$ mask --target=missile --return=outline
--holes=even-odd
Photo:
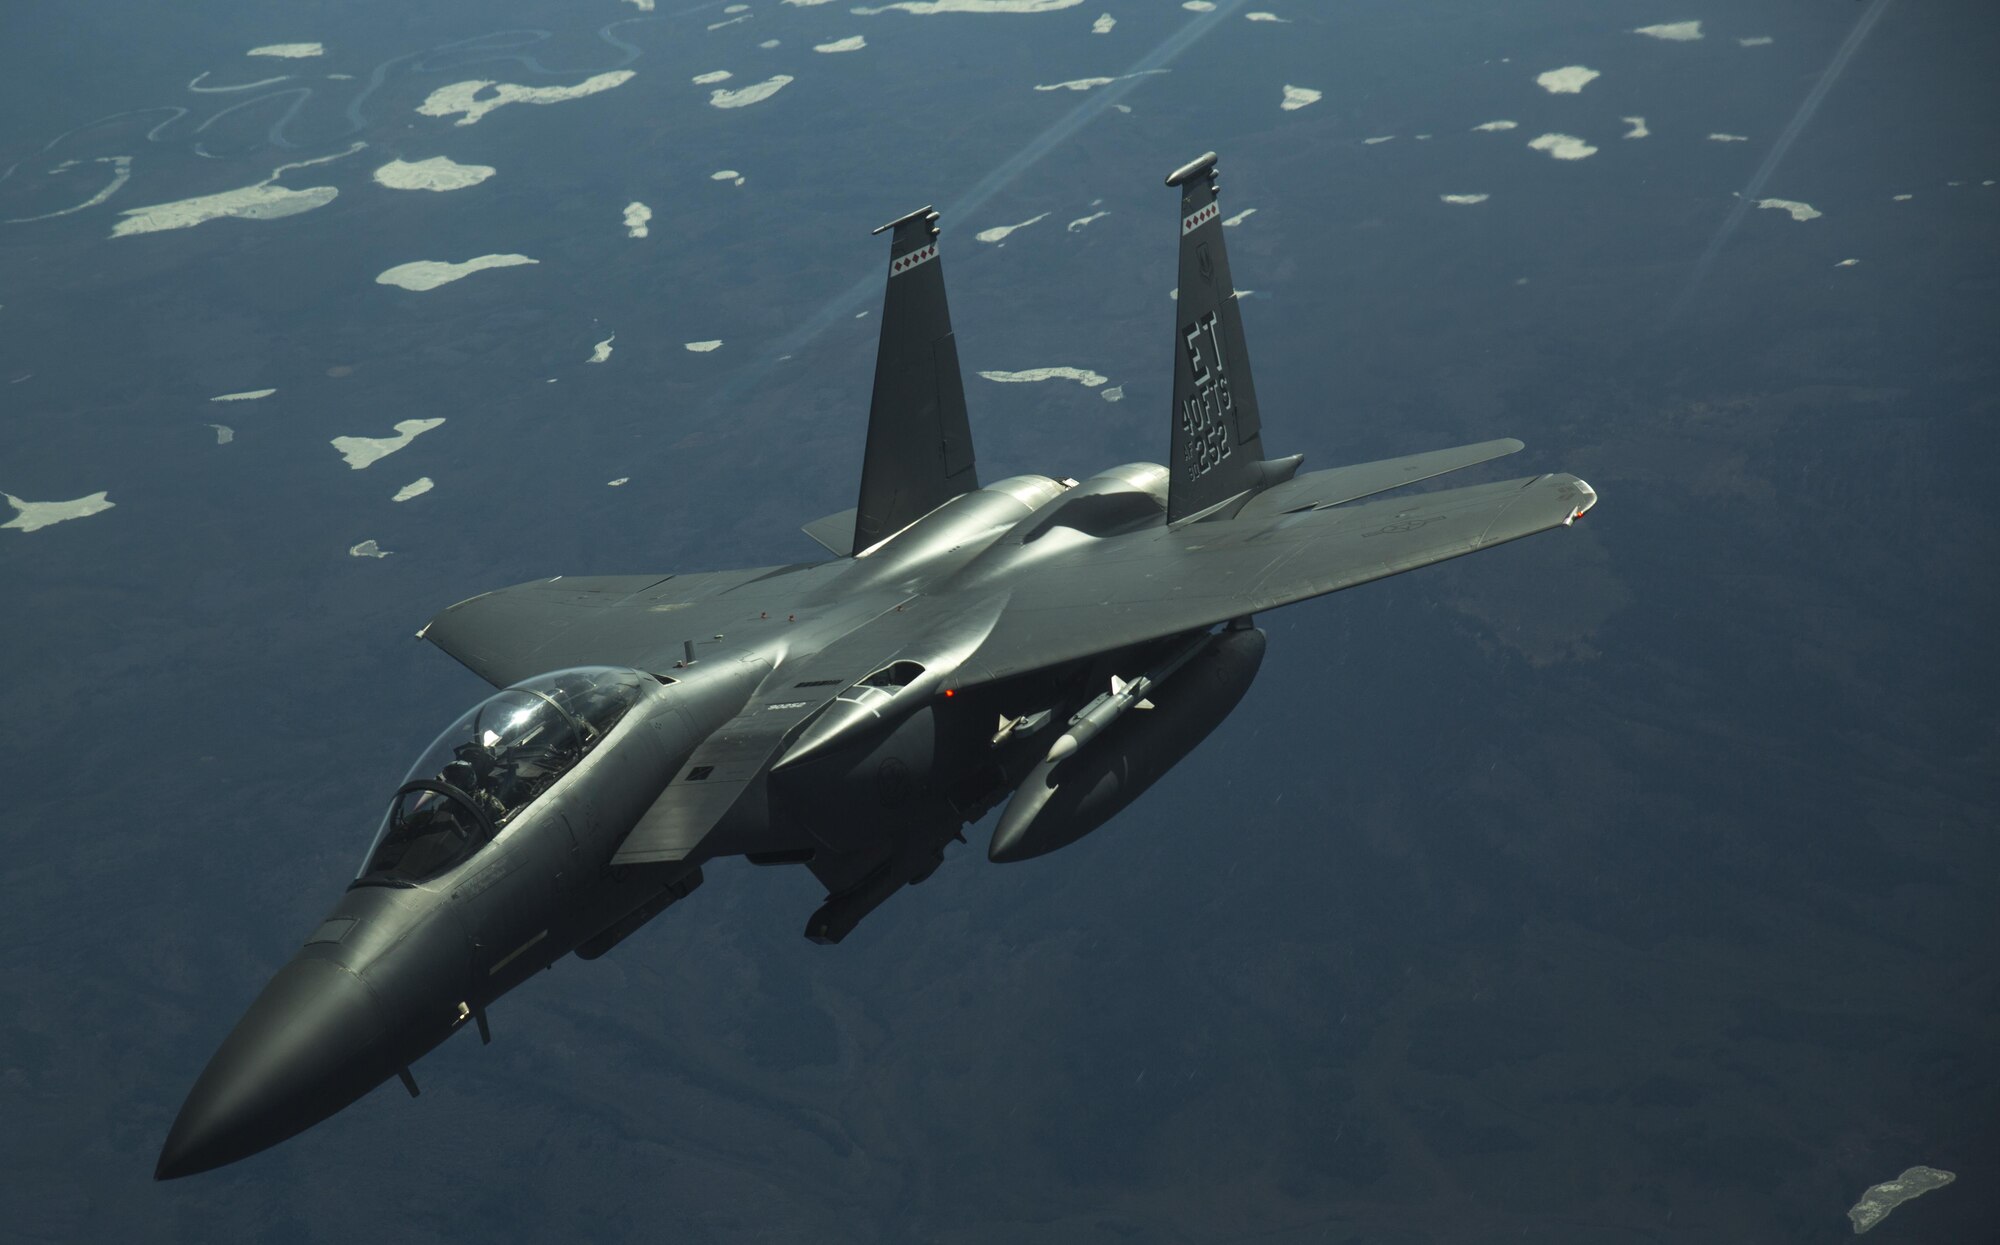
[[[1022,783],[1003,814],[989,846],[989,860],[1011,862],[1040,856],[1077,840],[1124,809],[1205,738],[1234,709],[1258,671],[1265,648],[1264,632],[1246,627],[1204,636],[1137,680],[1121,684],[1077,713],[1063,739]],[[1152,713],[1129,713],[1147,699],[1144,692],[1157,688],[1162,701]]]
[[[1081,748],[1131,709],[1154,709],[1146,694],[1172,675],[1207,646],[1212,637],[1205,632],[1149,671],[1128,682],[1114,675],[1108,692],[1100,694],[1070,718],[1066,731],[1052,745],[1038,772],[1044,767],[1052,767]]]

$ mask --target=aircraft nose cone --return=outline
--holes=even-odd
[[[326,959],[295,958],[277,973],[222,1044],[193,1087],[168,1135],[154,1175],[161,1181],[202,1172],[252,1155],[318,1122],[360,1097],[394,1070],[385,1056],[383,1016],[370,990],[358,977]]]

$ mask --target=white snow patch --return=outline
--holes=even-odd
[[[769,39],[761,42],[758,46],[762,49],[768,50],[776,48],[780,46],[780,41],[776,39]]]
[[[1093,371],[1066,366],[1027,369],[1019,371],[1006,371],[984,370],[977,373],[982,378],[1003,383],[1039,382],[1055,379],[1074,380],[1089,388],[1095,388],[1105,384],[1108,378]]]
[[[1097,17],[1091,26],[1091,34],[1109,34],[1116,25],[1116,20],[1110,13],[1104,13]]]
[[[609,360],[612,354],[616,335],[614,335],[595,344],[591,355],[585,362],[593,364],[601,364]]]
[[[717,70],[703,73],[691,79],[694,84],[701,85],[710,85],[728,80],[734,75],[728,70]]]
[[[368,539],[351,546],[348,553],[353,557],[383,558],[389,556],[391,551],[381,549],[377,541],[373,539]]]
[[[1014,231],[1033,225],[1050,214],[1045,212],[1017,224],[990,227],[975,234],[976,241],[990,243],[1000,243]]]
[[[1893,200],[1898,202],[1911,200],[1914,195],[1907,193],[1892,195]]]
[[[1254,22],[1266,22],[1290,24],[1290,19],[1285,19],[1273,13],[1266,11],[1253,11],[1245,14],[1246,20]]]
[[[709,24],[707,28],[711,32],[749,20],[749,16],[745,14],[714,23]]]
[[[434,482],[429,476],[421,477],[399,489],[392,497],[392,501],[400,503],[424,494],[432,490],[434,486]]]
[[[17,513],[0,528],[32,532],[56,523],[97,514],[114,506],[108,499],[106,492],[101,491],[84,497],[67,501],[41,502],[29,502],[5,493],[0,494]]]
[[[1528,142],[1532,149],[1546,152],[1556,159],[1568,161],[1580,160],[1595,154],[1598,149],[1577,137],[1560,133],[1546,133]]]
[[[1734,142],[1748,142],[1747,136],[1718,132],[1713,132],[1706,136],[1709,141],[1729,143]]]
[[[1534,81],[1551,94],[1578,94],[1592,81],[1601,76],[1601,72],[1579,65],[1572,65],[1544,72],[1538,75]]]
[[[1466,205],[1476,204],[1486,201],[1491,196],[1486,193],[1469,193],[1467,194],[1441,194],[1440,198],[1444,203]]]
[[[1512,130],[1518,127],[1518,122],[1511,120],[1494,120],[1471,127],[1474,132],[1495,132]]]
[[[1051,84],[1037,84],[1034,89],[1041,92],[1062,90],[1083,91],[1110,84],[1131,78],[1167,73],[1165,68],[1156,68],[1113,77],[1094,77],[1073,80]]]
[[[400,421],[395,424],[396,435],[385,437],[344,436],[333,438],[330,443],[340,452],[352,470],[364,469],[373,463],[408,446],[416,437],[443,424],[446,419],[439,417],[428,419],[412,419]]]
[[[1856,258],[1847,258],[1837,262],[1834,266],[1840,268],[1844,268],[1856,266],[1861,262]]]
[[[1259,210],[1253,207],[1243,210],[1225,219],[1221,223],[1224,228],[1232,228],[1240,225],[1250,216]]]
[[[345,151],[309,160],[281,164],[266,178],[249,186],[182,200],[125,210],[110,236],[117,237],[192,227],[207,221],[226,218],[265,220],[284,218],[327,205],[338,196],[337,188],[330,186],[312,187],[297,191],[272,184],[285,172],[337,160],[365,148],[366,143],[356,142]]]
[[[464,114],[454,124],[460,126],[472,125],[497,108],[514,103],[545,105],[584,97],[615,88],[635,76],[632,70],[616,70],[595,75],[576,85],[565,87],[533,87],[487,80],[474,80],[447,85],[434,90],[416,110],[422,115],[440,117]],[[485,98],[479,97],[490,88],[493,94]]]
[[[630,477],[621,477],[606,482],[608,487],[620,487],[629,482]]]
[[[795,79],[790,75],[778,74],[764,81],[736,90],[717,89],[711,92],[710,105],[720,109],[744,107],[768,99]]]
[[[1804,222],[1821,217],[1824,213],[1803,202],[1772,198],[1755,200],[1755,205],[1761,209],[1772,209],[1786,211],[1796,222]]]
[[[722,346],[723,342],[719,340],[697,341],[684,343],[685,349],[691,352],[702,353],[712,352]]]
[[[1185,0],[1181,6],[1185,10],[1198,13],[1213,12],[1216,6],[1213,0]]]
[[[232,443],[234,437],[234,430],[228,426],[217,424],[204,425],[216,433],[216,444],[221,445]]]
[[[204,71],[188,82],[187,88],[190,92],[202,94],[243,92],[290,80],[293,75],[281,75],[249,82],[218,86],[207,86],[201,85],[212,71]]]
[[[633,5],[642,12],[651,12],[655,10],[655,0],[625,0]]]
[[[1737,41],[1741,47],[1765,46],[1772,44],[1775,40],[1770,36],[1753,36],[1749,37],[1739,37]]]
[[[110,235],[116,237],[190,227],[215,219],[272,220],[301,213],[329,204],[338,194],[337,187],[310,187],[299,192],[261,182],[253,186],[185,200],[127,210]]]
[[[473,164],[460,164],[443,155],[409,163],[398,158],[376,169],[372,178],[379,184],[394,189],[444,192],[474,186],[492,176],[496,171],[495,167]]]
[[[1303,108],[1321,99],[1323,94],[1320,90],[1286,84],[1283,88],[1283,98],[1280,104],[1281,110],[1294,111]]]
[[[721,182],[731,182],[738,186],[745,184],[746,179],[737,170],[731,169],[717,170],[710,175],[710,180]]]
[[[1643,116],[1626,116],[1619,119],[1632,128],[1620,137],[1624,139],[1638,139],[1648,137],[1651,133]]]
[[[877,7],[858,7],[850,11],[858,15],[870,16],[893,10],[899,10],[915,15],[931,15],[951,13],[986,14],[1010,13],[1033,14],[1064,10],[1081,4],[1083,0],[899,0]],[[807,4],[824,0],[801,0]]]
[[[1089,215],[1073,220],[1066,227],[1068,232],[1077,232],[1094,221],[1110,215],[1109,211],[1099,211]]]
[[[818,53],[825,53],[829,54],[850,52],[860,50],[866,47],[865,37],[858,34],[814,46],[813,50]]]
[[[231,402],[259,400],[277,393],[277,388],[265,388],[213,396],[209,401],[214,402]]]
[[[1363,139],[1364,145],[1379,145],[1393,140],[1397,136],[1393,135],[1382,135]]]
[[[375,278],[376,283],[395,286],[411,291],[427,291],[458,280],[483,269],[536,264],[540,262],[526,256],[512,253],[483,255],[460,263],[426,260],[409,262],[387,269]]]
[[[1664,41],[1687,42],[1699,40],[1704,37],[1699,19],[1657,24],[1635,28],[1633,33]]]
[[[627,230],[629,238],[646,238],[649,234],[649,222],[653,214],[649,206],[639,201],[633,201],[623,209],[623,223]]]
[[[1907,1168],[1895,1179],[1872,1185],[1847,1213],[1856,1235],[1863,1234],[1878,1224],[1896,1207],[1909,1200],[1950,1184],[1957,1178],[1953,1172],[1920,1165]]]
[[[1122,400],[1124,393],[1122,386],[1112,386],[1101,390],[1099,397],[1108,402],[1116,402]]]
[[[324,53],[323,44],[316,42],[296,42],[267,45],[251,49],[245,55],[252,56],[292,59],[319,57]]]

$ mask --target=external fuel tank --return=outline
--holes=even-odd
[[[1168,677],[1145,692],[1153,707],[1132,706],[1078,749],[1038,768],[1019,788],[1002,817],[989,847],[989,858],[999,863],[1030,859],[1071,844],[1119,813],[1206,738],[1238,704],[1260,668],[1266,645],[1265,633],[1253,627],[1219,632]]]

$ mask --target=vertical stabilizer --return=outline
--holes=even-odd
[[[1231,497],[1263,487],[1271,475],[1261,460],[1260,418],[1240,316],[1225,249],[1217,191],[1216,155],[1211,152],[1169,174],[1165,184],[1181,188],[1180,231],[1168,517],[1170,522],[1199,513]]]
[[[953,497],[978,487],[968,419],[938,248],[937,212],[926,207],[876,229],[875,234],[893,230],[867,442],[854,530],[853,553],[861,552]]]

